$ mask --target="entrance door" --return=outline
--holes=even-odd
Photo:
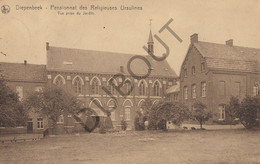
[[[27,133],[33,133],[33,122],[27,122]]]

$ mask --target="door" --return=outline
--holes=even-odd
[[[33,122],[27,122],[27,133],[33,133]]]

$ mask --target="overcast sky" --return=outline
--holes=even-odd
[[[174,0],[123,0],[125,1],[101,0],[86,1],[74,0],[64,1],[60,0],[51,2],[46,0],[38,1],[26,1],[20,0],[15,1],[11,0],[5,1],[0,1],[1,6],[4,4],[9,5],[11,9],[10,13],[6,14],[0,13],[0,21],[1,25],[0,32],[0,50],[8,55],[6,56],[0,55],[0,62],[22,62],[27,59],[28,63],[46,64],[46,58],[45,43],[49,42],[50,46],[76,48],[85,49],[127,53],[144,55],[146,53],[142,48],[147,42],[150,28],[148,19],[152,19],[152,30],[153,34],[157,34],[170,48],[170,54],[167,60],[173,69],[179,74],[181,64],[186,54],[190,41],[190,36],[194,33],[198,33],[200,41],[205,41],[219,43],[224,43],[229,39],[234,39],[234,45],[250,47],[260,48],[260,0],[229,0],[225,1],[209,0],[184,0],[180,1]],[[50,9],[50,5],[62,6],[75,5],[79,6],[82,5],[89,7],[90,5],[111,6],[116,6],[118,11],[94,11],[96,15],[80,16],[66,16],[58,15],[56,11]],[[169,25],[173,30],[183,41],[181,43],[166,30],[161,33],[158,32],[161,27],[172,18],[174,21]],[[40,11],[28,11],[16,10],[16,5],[28,6],[33,5],[41,5],[44,9]],[[142,10],[125,11],[120,10],[120,5],[142,7]],[[155,51],[158,56],[165,51],[162,47],[154,38],[155,44]]]

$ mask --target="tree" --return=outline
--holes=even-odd
[[[148,118],[149,124],[150,129],[166,129],[166,121],[170,121],[174,124],[179,125],[181,125],[182,122],[190,116],[188,108],[181,103],[177,102],[167,102],[161,101],[153,106],[148,114]]]
[[[226,107],[225,110],[226,114],[227,122],[228,123],[231,125],[235,123],[235,118],[237,118],[237,111],[240,107],[240,103],[238,98],[233,96],[230,99],[229,103]]]
[[[5,80],[1,75],[0,78],[0,125],[9,127],[8,126],[12,127],[17,126],[23,126],[26,124],[28,117],[28,112],[25,110],[24,109],[22,104],[19,100],[18,95],[14,92],[6,85]]]
[[[81,105],[80,101],[78,101],[76,97],[69,93],[69,92],[57,87],[51,87],[43,89],[43,91],[37,92],[32,93],[26,100],[25,102],[26,106],[29,110],[34,109],[36,113],[38,113],[48,118],[52,123],[52,127],[56,128],[55,127],[57,122],[60,115],[65,114],[70,114],[74,115],[77,111],[79,111]]]
[[[192,112],[192,117],[199,122],[200,126],[201,130],[202,128],[202,124],[203,124],[207,121],[212,117],[211,113],[206,111],[206,105],[199,101],[197,101],[193,104],[194,110]]]
[[[254,128],[257,124],[257,111],[259,111],[260,109],[260,102],[259,97],[254,97],[246,96],[242,101],[240,107],[237,111],[237,116],[245,128],[250,129]]]

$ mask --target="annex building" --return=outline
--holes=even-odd
[[[226,41],[226,44],[221,44],[198,41],[198,34],[193,34],[190,38],[190,44],[185,58],[181,67],[180,78],[180,83],[181,101],[191,109],[193,109],[193,103],[198,100],[206,104],[208,110],[212,112],[214,121],[223,121],[226,119],[225,112],[225,106],[229,101],[231,96],[237,96],[240,100],[246,96],[246,95],[255,96],[259,94],[260,78],[260,49],[243,47],[233,45],[233,40]]]
[[[99,117],[107,117],[105,113],[101,110],[99,106],[105,109],[111,109],[117,106],[116,110],[112,111],[110,116],[113,122],[113,126],[116,127],[120,125],[121,120],[127,121],[129,129],[133,128],[135,115],[137,110],[141,110],[142,103],[149,97],[155,103],[166,96],[166,90],[170,87],[176,84],[178,78],[175,72],[169,65],[166,60],[162,61],[156,61],[149,55],[142,55],[151,65],[150,69],[140,58],[132,61],[130,67],[132,72],[136,75],[141,76],[146,75],[148,71],[152,71],[145,79],[135,79],[129,72],[127,66],[130,59],[136,55],[130,54],[118,53],[67,48],[51,46],[46,42],[47,61],[46,65],[42,65],[28,64],[25,60],[23,64],[13,63],[0,63],[1,72],[8,81],[7,83],[10,88],[17,92],[21,100],[26,98],[29,94],[42,88],[55,85],[63,87],[68,90],[71,90],[80,100],[84,102],[84,106],[94,109]],[[59,121],[57,122],[59,131],[61,132],[80,130],[80,124],[75,121],[71,115],[61,115]],[[47,120],[39,116],[32,113],[31,117],[28,121],[28,130],[32,132],[48,128]],[[150,32],[148,43],[148,53],[153,53],[154,51],[152,32]],[[121,90],[125,93],[130,92],[128,96],[123,96],[110,84],[111,82],[117,86],[121,86]],[[104,87],[112,94],[109,94],[102,88]],[[123,76],[115,77],[116,74],[119,74]]]

